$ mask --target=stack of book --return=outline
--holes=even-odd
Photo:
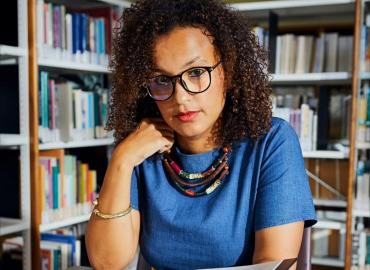
[[[79,266],[81,261],[81,242],[73,235],[62,234],[48,233],[42,233],[41,236],[41,258],[42,270],[61,270],[66,269],[71,266]]]
[[[344,88],[337,89],[332,87],[319,89],[312,87],[276,87],[272,96],[273,115],[281,118],[290,123],[296,132],[301,142],[301,147],[303,151],[327,150],[337,150],[336,145],[340,144],[347,145],[349,134],[351,103],[351,95],[348,94],[348,89]]]
[[[112,30],[117,22],[118,12],[112,7],[98,7],[75,10],[69,9],[65,6],[51,3],[46,3],[42,0],[37,0],[37,24],[39,32],[37,33],[38,51],[40,58],[72,61],[80,63],[107,65],[111,47],[111,36]]]
[[[57,150],[40,151],[39,170],[39,174],[41,194],[41,206],[42,210],[41,217],[42,223],[45,224],[70,217],[88,214],[91,212],[92,202],[96,197],[97,183],[97,178],[96,171],[90,169],[88,164],[80,162],[75,156],[65,154],[63,149]]]
[[[357,141],[361,143],[368,142],[370,142],[370,92],[369,83],[368,81],[364,81],[363,85],[360,91],[358,102],[358,122],[357,137]]]
[[[352,235],[352,249],[351,264],[352,262],[351,270],[366,270],[370,269],[370,230],[368,229],[361,229],[363,230],[355,231]]]
[[[83,91],[71,82],[58,81],[50,78],[49,73],[42,71],[40,75],[39,102],[39,139],[41,143],[64,141],[64,142],[75,141],[80,141],[86,139],[102,138],[108,135],[104,129],[107,118],[108,108],[108,90],[104,89],[99,89],[95,91]]]
[[[363,151],[359,161],[358,160],[356,178],[355,189],[354,208],[358,210],[370,212],[370,160],[366,158],[366,153]]]
[[[254,31],[258,39],[260,45],[268,49],[269,38],[276,38],[276,49],[274,53],[269,56],[274,58],[275,65],[273,72],[277,74],[293,74],[310,73],[333,72],[350,72],[352,69],[352,58],[353,36],[347,35],[340,35],[336,32],[325,33],[321,33],[317,36],[309,35],[305,35],[285,34],[274,37],[269,37],[267,31],[260,27],[255,27]]]
[[[303,151],[311,151],[316,150],[317,140],[317,125],[318,121],[317,114],[312,107],[308,104],[318,102],[312,97],[304,96],[306,97],[304,102],[302,102],[302,96],[298,94],[280,94],[277,88],[276,95],[272,95],[273,107],[273,115],[283,119],[290,123],[297,134],[301,143],[301,147]]]

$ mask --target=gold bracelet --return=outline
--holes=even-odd
[[[95,199],[93,202],[94,207],[93,212],[95,215],[103,219],[112,219],[119,218],[125,216],[130,213],[132,209],[131,206],[131,205],[125,210],[121,212],[113,214],[105,214],[100,212],[97,208],[98,203],[98,199]]]

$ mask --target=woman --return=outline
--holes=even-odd
[[[155,269],[192,269],[244,265],[298,256],[304,226],[315,224],[315,213],[298,138],[289,124],[271,116],[270,88],[265,56],[250,28],[241,15],[228,9],[220,0],[140,0],[123,12],[122,25],[114,41],[112,107],[108,126],[114,130],[117,144],[106,173],[99,199],[89,223],[86,237],[89,258],[95,269],[122,269],[132,260],[139,242],[141,254]]]

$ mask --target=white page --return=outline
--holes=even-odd
[[[273,270],[277,268],[281,263],[283,261],[273,261],[275,262],[271,262],[258,264],[246,266],[229,267],[221,268],[217,268],[199,269],[202,270],[209,270],[213,269],[226,270]]]

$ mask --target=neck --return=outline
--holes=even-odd
[[[178,135],[176,137],[176,141],[179,146],[184,153],[191,154],[195,154],[207,152],[212,150],[218,146],[212,140],[205,138],[207,139],[191,138],[185,138]]]

